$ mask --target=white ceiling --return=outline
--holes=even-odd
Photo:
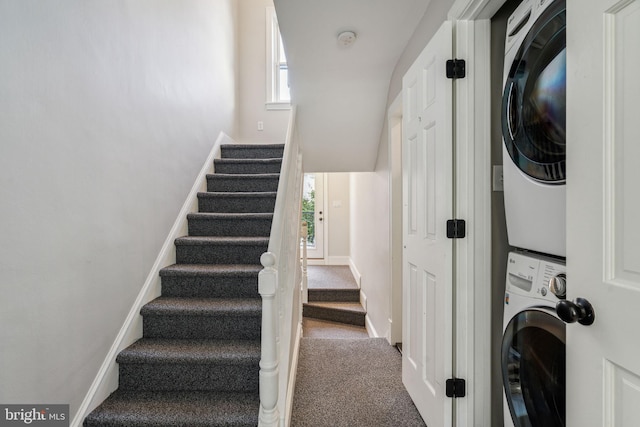
[[[375,165],[382,128],[386,117],[387,98],[390,80],[397,61],[429,4],[430,0],[274,0],[289,67],[292,102],[297,105],[298,129],[303,145],[305,172],[341,172],[372,171]],[[355,31],[357,39],[353,45],[345,48],[338,44],[336,35],[345,30]]]

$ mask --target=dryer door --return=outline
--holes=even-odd
[[[565,158],[566,86],[566,13],[564,0],[556,0],[538,18],[524,39],[512,63],[506,80],[502,103],[502,129],[505,146],[511,158],[520,170],[535,180],[547,183],[561,184],[565,182],[566,172]]]
[[[564,427],[565,420],[565,324],[554,315],[537,309],[530,309],[521,312],[513,317],[505,329],[502,346],[502,369],[504,390],[513,422],[515,427]]]

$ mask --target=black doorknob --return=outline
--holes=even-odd
[[[576,298],[575,302],[564,300],[559,301],[556,306],[556,311],[560,319],[567,323],[573,323],[577,321],[579,323],[587,326],[593,324],[595,319],[595,311],[589,301],[583,298]]]

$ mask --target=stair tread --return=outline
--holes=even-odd
[[[141,310],[141,315],[190,315],[213,316],[217,315],[232,316],[241,316],[245,315],[256,316],[260,315],[261,311],[262,303],[261,299],[205,298],[169,297],[163,297],[161,296],[144,305]]]
[[[238,178],[242,179],[246,178],[247,179],[279,179],[280,173],[273,173],[239,174],[217,173],[213,174],[207,174],[206,178],[227,179],[238,179]]]
[[[264,268],[259,264],[232,264],[228,265],[208,264],[174,264],[164,268],[160,272],[160,276],[222,276],[234,277],[243,276],[256,276]]]
[[[87,426],[101,425],[118,426],[168,426],[254,426],[258,424],[259,397],[257,393],[188,391],[178,392],[156,392],[122,391],[118,390],[113,394],[87,418]]]
[[[366,314],[365,310],[359,302],[331,302],[324,301],[320,302],[314,302],[304,303],[308,306],[324,308],[342,311],[346,311],[350,312]]]
[[[207,212],[194,212],[187,215],[187,219],[269,219],[269,220],[273,219],[273,213],[229,213]]]
[[[242,164],[256,164],[254,163],[262,164],[281,163],[283,158],[277,157],[274,158],[225,158],[215,159],[213,163],[219,163]]]
[[[268,198],[272,197],[274,198],[277,196],[277,192],[199,192],[197,197],[204,198],[218,198],[222,197],[229,198]]]
[[[234,236],[185,236],[175,239],[175,245],[220,245],[224,244],[245,245],[268,245],[269,241],[269,237],[256,237]]]
[[[330,292],[343,292],[345,293],[360,292],[360,289],[356,287],[338,287],[334,288],[308,288],[308,291],[317,293]]]
[[[274,148],[284,148],[286,144],[282,143],[251,143],[247,144],[235,143],[226,143],[221,145],[222,149],[226,148],[241,149],[253,149]]]
[[[194,363],[207,364],[220,363],[229,365],[258,363],[260,359],[260,341],[254,340],[236,340],[232,341],[220,340],[188,340],[176,339],[142,338],[120,352],[117,358],[117,363]]]

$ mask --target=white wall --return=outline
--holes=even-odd
[[[389,332],[389,301],[391,297],[391,270],[389,229],[390,225],[389,206],[389,177],[390,171],[388,155],[389,144],[386,117],[380,117],[385,121],[381,135],[377,160],[374,172],[352,174],[351,183],[351,237],[350,241],[351,257],[362,277],[362,290],[367,298],[367,309],[370,322],[378,336],[385,337]],[[426,12],[404,50],[395,67],[390,81],[387,105],[387,109],[401,92],[401,81],[407,70],[445,19],[446,15],[452,4],[452,0],[431,0]]]
[[[389,332],[389,301],[391,297],[391,281],[390,246],[389,177],[388,154],[379,151],[375,172],[352,173],[350,182],[351,186],[351,218],[350,237],[351,259],[361,275],[361,291],[366,297],[366,303],[369,331],[381,337],[386,337]]]
[[[266,7],[273,7],[273,0],[238,0],[239,24],[239,131],[237,140],[241,142],[268,142],[283,143],[286,137],[289,115],[289,110],[267,110],[265,106],[266,94]],[[262,121],[265,129],[260,132],[257,128],[258,121]]]
[[[0,0],[0,220],[2,229],[0,251],[0,403],[70,403],[73,415],[84,397],[135,298],[199,170],[220,131],[235,134],[235,71],[236,6],[234,0],[124,0],[113,2],[90,0]]]

